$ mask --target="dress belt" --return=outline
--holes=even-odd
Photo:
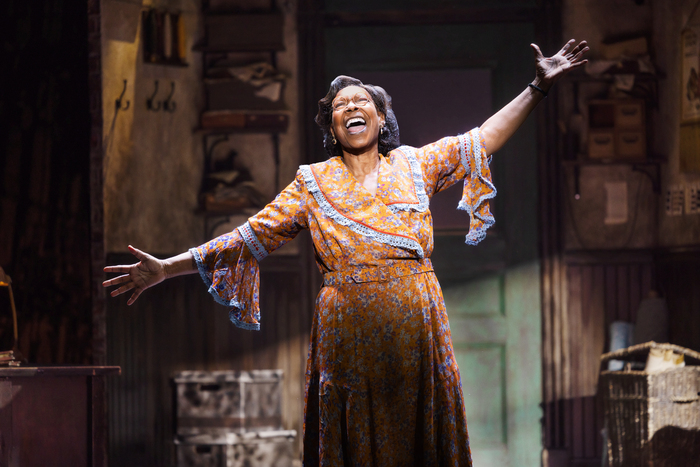
[[[397,260],[392,265],[371,267],[362,266],[336,271],[332,271],[325,273],[323,277],[325,286],[331,286],[348,283],[384,282],[393,280],[400,277],[433,271],[433,267],[429,258],[415,260]]]

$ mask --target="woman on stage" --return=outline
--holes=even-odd
[[[345,76],[335,78],[327,95],[320,102],[316,121],[322,129],[328,161],[299,167],[295,180],[261,211],[232,232],[175,257],[159,260],[130,246],[139,264],[106,267],[106,272],[123,274],[104,282],[104,286],[119,286],[110,294],[114,296],[134,290],[127,304],[132,304],[144,290],[168,278],[198,271],[216,301],[229,307],[232,323],[246,329],[260,329],[260,315],[258,305],[259,261],[306,229],[310,230],[318,266],[323,275],[323,285],[316,301],[307,366],[304,435],[304,466],[472,466],[462,388],[451,342],[448,319],[439,285],[429,259],[434,245],[429,199],[435,194],[464,179],[464,192],[458,208],[470,214],[469,244],[478,244],[493,221],[487,201],[497,194],[491,180],[488,155],[498,151],[564,73],[587,62],[581,58],[588,48],[584,40],[575,46],[572,39],[554,56],[545,58],[535,44],[536,77],[516,98],[478,127],[460,136],[447,137],[421,148],[399,146],[397,123],[384,90]]]

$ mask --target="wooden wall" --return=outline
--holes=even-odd
[[[656,265],[660,290],[667,300],[670,313],[669,336],[672,343],[692,349],[700,352],[700,245],[696,247],[656,252]]]
[[[187,370],[231,370],[280,369],[284,371],[283,394],[283,421],[285,429],[297,429],[300,447],[304,396],[304,376],[313,304],[308,298],[311,294],[309,278],[302,272],[310,269],[302,257],[272,256],[261,262],[261,331],[248,331],[237,328],[228,320],[228,309],[214,302],[199,275],[177,277],[145,292],[134,305],[126,307],[126,296],[107,300],[107,320],[108,364],[122,366],[122,376],[109,379],[110,465],[162,466],[175,464],[173,405],[171,378],[177,372]],[[110,254],[108,264],[121,264],[133,262],[128,255]]]
[[[567,465],[600,465],[603,448],[601,433],[603,426],[602,404],[598,395],[598,376],[601,368],[599,356],[609,349],[609,328],[611,323],[618,320],[634,322],[639,303],[656,285],[654,264],[652,254],[643,252],[603,252],[565,255],[561,267],[563,294],[563,306],[545,318],[543,341],[544,391],[544,425],[545,447],[550,450],[566,451]]]

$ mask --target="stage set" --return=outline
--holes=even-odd
[[[4,0],[1,7],[0,182],[0,466],[163,466],[464,465],[504,467],[700,466],[700,129],[700,9],[698,0],[410,0]],[[102,285],[128,271],[105,273],[104,267],[138,263],[130,245],[159,259],[188,255],[183,267],[129,305],[132,290],[113,298],[110,293],[135,281]],[[498,149],[488,119],[514,99],[527,107],[525,123]],[[551,82],[539,75],[532,44],[574,66]],[[314,120],[333,80],[344,74],[365,84],[342,86],[328,100],[325,135]],[[377,146],[376,166],[358,178],[347,158]]]

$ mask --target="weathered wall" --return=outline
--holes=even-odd
[[[575,199],[576,176],[573,163],[563,166],[562,200],[564,213],[564,243],[567,250],[615,249],[628,248],[649,248],[655,246],[657,233],[657,209],[659,197],[654,193],[651,182],[647,176],[632,169],[632,164],[612,165],[582,165],[578,177],[579,199]],[[590,60],[601,59],[600,46],[602,42],[628,36],[650,35],[652,26],[651,7],[648,2],[638,5],[630,0],[568,0],[563,2],[562,15],[562,39],[587,40],[590,50],[587,55]],[[569,79],[560,83],[560,125],[568,126],[567,130],[571,131],[572,114],[575,108],[576,86],[578,87],[578,106],[583,118],[587,122],[587,102],[592,99],[607,98],[611,88],[608,83],[584,81],[575,83]],[[628,214],[626,222],[618,224],[606,224],[606,197],[605,184],[610,182],[626,182]],[[559,158],[575,158],[577,154],[564,154],[565,148]],[[647,111],[652,113],[651,106],[648,102]],[[585,128],[582,145],[585,145]]]
[[[196,213],[204,163],[203,137],[194,130],[199,126],[199,116],[204,107],[201,54],[191,50],[203,35],[200,0],[103,0],[103,86],[105,177],[105,248],[107,252],[125,251],[127,245],[131,244],[152,253],[170,254],[182,251],[206,240],[203,216]],[[231,135],[227,144],[219,145],[214,156],[236,149],[239,164],[249,169],[267,199],[272,199],[276,192],[292,180],[299,162],[298,118],[290,118],[289,130],[279,137],[280,165],[277,181],[273,175],[275,171],[269,135]],[[146,6],[182,11],[187,31],[187,68],[150,64],[143,61],[141,30],[141,12]],[[296,34],[296,23],[293,15],[286,15],[285,26],[286,50],[277,54],[277,68],[289,76],[284,92],[285,105],[294,115],[298,100]],[[176,83],[173,99],[178,105],[174,112],[147,110],[146,101],[154,92],[156,79],[159,85],[156,101],[163,101],[170,91],[171,82]],[[131,100],[131,107],[125,111],[115,111],[114,101],[122,92],[124,79],[128,80],[124,99]],[[219,2],[211,7],[224,8],[230,4],[238,8],[248,6],[243,2]],[[289,13],[294,7],[287,2],[283,8]]]
[[[680,216],[668,216],[665,211],[665,199],[668,188],[674,185],[687,186],[700,181],[700,173],[681,173],[679,148],[681,65],[680,54],[681,31],[686,24],[700,24],[700,13],[688,21],[696,0],[671,1],[655,0],[638,5],[628,0],[602,1],[569,0],[563,3],[563,37],[587,38],[591,47],[590,58],[599,58],[599,43],[605,39],[643,34],[650,38],[649,45],[652,60],[659,72],[658,108],[648,107],[651,125],[649,129],[650,153],[666,160],[660,164],[661,174],[660,195],[655,195],[646,176],[625,169],[599,168],[589,169],[581,175],[588,180],[582,182],[581,200],[573,201],[572,192],[566,193],[568,203],[567,212],[573,213],[574,222],[567,218],[566,243],[568,249],[665,247],[700,245],[700,215],[684,213]],[[601,213],[604,209],[604,194],[599,190],[604,181],[628,180],[628,196],[630,213],[636,212],[636,225],[607,227],[600,223]],[[561,105],[567,113],[573,104],[571,92],[567,92]],[[640,182],[646,184],[636,196],[636,188]],[[583,102],[587,96],[581,95],[578,102]],[[624,240],[629,231],[630,241]],[[569,171],[567,181],[573,176]]]
[[[108,264],[129,262],[130,255],[123,253],[128,243],[160,256],[178,253],[205,241],[205,217],[197,212],[200,187],[205,162],[203,134],[195,131],[205,105],[201,54],[191,49],[204,35],[201,0],[102,0],[105,199],[105,246]],[[305,360],[312,307],[308,299],[308,252],[296,242],[286,247],[287,256],[267,258],[261,265],[260,304],[263,323],[261,332],[238,329],[228,320],[226,308],[214,303],[198,275],[179,278],[149,290],[131,307],[126,307],[124,297],[106,300],[107,361],[123,367],[122,377],[110,380],[110,455],[112,465],[175,465],[175,449],[172,439],[172,395],[169,380],[174,372],[184,370],[241,370],[278,368],[283,370],[283,426],[301,433]],[[275,54],[277,68],[288,76],[283,95],[290,116],[288,132],[279,135],[279,180],[274,179],[275,169],[270,134],[230,134],[228,142],[218,146],[214,157],[236,150],[239,164],[247,168],[268,200],[292,180],[300,161],[299,138],[296,2],[279,2],[276,7],[284,13],[285,50]],[[182,11],[187,24],[187,68],[143,63],[140,12],[150,6]],[[166,99],[172,81],[176,84],[174,113],[147,110],[146,101],[153,93],[155,79],[160,83],[156,101]],[[268,0],[211,0],[208,7],[221,10],[271,7]],[[122,92],[124,79],[129,80],[125,98],[131,101],[129,109],[115,112],[115,100]],[[224,227],[230,230],[245,221],[245,217],[238,216]]]
[[[105,251],[124,251],[129,243],[152,253],[179,252],[202,241],[203,220],[195,214],[203,162],[201,138],[192,131],[198,124],[202,98],[201,57],[190,50],[201,34],[199,0],[102,0],[102,32],[104,183]],[[141,36],[141,11],[150,6],[182,11],[187,37],[187,68],[144,63]],[[170,90],[171,82],[175,83],[174,100],[177,106],[174,112],[147,110],[146,101],[153,94],[156,79],[160,85],[155,100],[164,101]],[[128,84],[124,98],[131,102],[127,110],[115,110],[115,101],[122,92],[125,78]]]
[[[662,193],[665,194],[669,186],[680,184],[686,186],[691,183],[700,182],[700,173],[681,173],[680,168],[679,141],[681,90],[681,57],[680,50],[682,29],[689,19],[689,15],[698,0],[680,0],[674,1],[654,0],[652,4],[653,8],[653,50],[656,63],[665,74],[664,78],[660,80],[659,106],[654,125],[656,134],[654,150],[668,158],[668,162],[662,166]],[[659,209],[659,246],[670,247],[696,245],[700,244],[700,214],[684,214],[680,216],[667,216],[662,203]],[[700,14],[696,13],[689,24],[700,24]]]
[[[599,43],[608,38],[650,32],[652,17],[652,9],[648,1],[638,5],[632,0],[562,0],[562,34],[564,39],[574,38],[587,40],[591,48],[589,55],[590,59],[599,57]]]
[[[544,465],[551,467],[600,465],[602,449],[600,434],[604,418],[597,386],[600,353],[609,347],[609,324],[616,319],[635,323],[639,301],[651,290],[659,290],[668,301],[673,325],[669,338],[670,342],[694,348],[698,345],[696,336],[700,321],[696,289],[697,254],[686,251],[669,255],[669,248],[682,246],[696,251],[700,241],[697,215],[667,216],[665,212],[665,193],[670,185],[698,181],[698,175],[680,173],[679,153],[680,95],[680,32],[689,12],[698,1],[564,0],[562,4],[563,38],[587,39],[591,48],[589,59],[601,59],[600,44],[605,40],[641,35],[648,37],[651,59],[658,69],[658,96],[647,101],[649,151],[660,167],[660,189],[655,194],[650,178],[634,169],[632,164],[596,165],[572,161],[577,155],[567,150],[565,130],[570,123],[576,97],[572,80],[563,80],[559,85],[558,127],[561,133],[555,157],[561,172],[561,179],[551,178],[552,192],[560,195],[561,219],[555,231],[563,240],[561,247],[552,239],[545,277],[543,325],[545,408],[545,442]],[[604,223],[606,201],[605,182],[627,181],[629,218],[625,224],[609,225]],[[582,80],[579,84],[578,104],[585,123],[587,99],[606,96],[610,85]],[[579,200],[574,199],[575,169],[579,171]]]

